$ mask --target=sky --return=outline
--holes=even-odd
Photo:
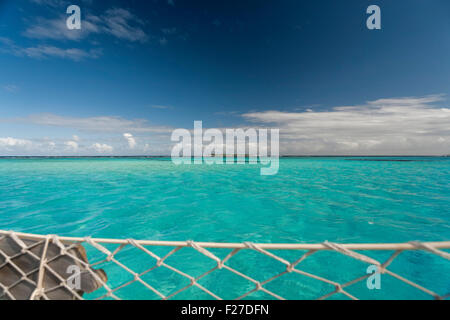
[[[173,144],[170,140],[171,133],[178,128],[192,129],[194,120],[202,120],[204,128],[280,128],[280,153],[286,155],[450,155],[450,2],[446,0],[350,1],[301,1],[295,0],[265,1],[95,0],[0,0],[0,156],[23,155],[169,155]],[[381,8],[381,30],[368,30],[366,8],[373,3]],[[78,5],[81,9],[81,30],[69,30],[66,25],[68,5]]]

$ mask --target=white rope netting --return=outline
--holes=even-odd
[[[214,289],[204,284],[202,280],[220,270],[225,270],[245,281],[246,285],[228,294],[236,294],[233,298],[238,300],[250,297],[257,292],[266,294],[270,298],[285,300],[283,294],[271,288],[270,284],[289,274],[297,274],[327,285],[333,289],[315,298],[326,299],[339,294],[355,300],[359,298],[349,292],[349,288],[367,279],[372,274],[362,273],[355,278],[344,282],[339,282],[303,269],[301,265],[312,256],[325,251],[345,256],[364,264],[376,266],[378,273],[392,277],[414,288],[435,299],[445,299],[450,297],[448,292],[435,292],[387,268],[404,252],[419,251],[428,253],[439,259],[450,260],[450,253],[443,250],[450,249],[450,241],[442,242],[413,242],[393,244],[340,244],[328,242],[317,244],[277,244],[233,243],[149,241],[63,237],[52,235],[44,236],[5,231],[0,231],[0,299],[118,299],[132,299],[137,297],[122,294],[125,289],[137,284],[153,293],[154,297],[165,300],[180,298],[180,294],[192,288],[200,289],[207,297],[214,299],[224,299]],[[273,274],[262,280],[230,264],[231,260],[244,251],[249,251],[277,262],[281,267]],[[183,265],[189,264],[189,260],[169,264],[168,260],[180,255],[180,250],[192,249],[212,263],[212,267],[194,276],[183,269]],[[158,287],[158,280],[164,280],[156,276],[149,281],[146,277],[162,269],[187,280],[185,285],[162,289]],[[81,282],[78,287],[73,287],[74,279],[67,271],[67,266],[76,265],[81,271]],[[367,255],[356,251],[388,253],[387,258],[381,262]],[[138,250],[124,261],[118,256],[128,249]],[[287,260],[280,252],[290,252],[298,258]],[[228,250],[221,259],[214,250]],[[139,271],[134,266],[133,259],[141,261]],[[246,259],[245,263],[258,266],[256,261]],[[139,254],[150,259],[145,263]],[[96,269],[100,267],[106,268],[106,272]],[[448,270],[442,270],[443,275],[448,274]],[[333,266],[333,260],[328,263]],[[86,247],[88,256],[84,251]]]

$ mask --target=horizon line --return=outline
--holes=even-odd
[[[171,158],[171,155],[66,155],[68,156],[62,155],[12,155],[10,156],[0,156],[0,159],[15,158]],[[317,157],[450,157],[450,154],[436,155],[388,155],[385,154],[381,155],[280,155],[279,158],[300,157],[306,158]],[[235,155],[232,157],[242,157],[249,158],[249,156],[239,155]],[[193,156],[189,157],[179,157],[182,158],[196,158]],[[208,158],[220,158],[212,156],[213,157],[205,157]],[[224,154],[223,158],[228,158]],[[273,156],[267,156],[267,158],[271,158]]]

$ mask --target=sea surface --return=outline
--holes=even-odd
[[[108,238],[226,242],[287,243],[314,243],[326,241],[342,243],[376,243],[450,240],[450,158],[366,158],[335,157],[329,158],[281,158],[278,175],[260,176],[260,165],[243,164],[221,165],[174,165],[169,158],[120,158],[0,159],[0,229],[42,234]],[[389,266],[391,270],[441,295],[450,293],[450,262],[429,253],[419,252],[404,252]],[[365,274],[368,265],[333,252],[317,252],[299,264],[297,268],[343,284]],[[264,286],[286,299],[313,299],[334,290],[333,286],[290,272]],[[381,275],[381,289],[368,290],[365,280],[346,288],[349,293],[361,299],[426,299],[430,296],[388,275]],[[226,264],[259,281],[263,281],[285,270],[285,265],[253,251],[243,250]],[[203,277],[199,283],[222,298],[234,298],[254,288],[254,284],[222,269]],[[186,247],[167,259],[167,263],[195,277],[214,267],[217,263],[192,249]],[[164,294],[168,295],[189,284],[189,280],[161,267],[141,277]],[[116,258],[137,272],[142,272],[154,265],[155,260],[127,246]],[[119,297],[133,299],[156,299],[156,295],[139,283],[135,282],[116,292]],[[114,287],[133,278],[111,262],[102,266],[110,278],[108,284]],[[194,286],[174,297],[200,299],[210,297]],[[296,261],[304,252],[276,250],[276,254],[290,261]],[[393,252],[371,252],[363,253],[384,262]],[[87,248],[89,257],[93,262],[103,256],[91,248]],[[163,256],[173,248],[151,248],[156,254]],[[247,298],[273,298],[259,290]],[[222,259],[231,250],[211,250]],[[94,299],[102,294],[98,292],[87,296]],[[346,299],[341,293],[331,298]]]

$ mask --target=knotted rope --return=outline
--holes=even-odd
[[[450,241],[444,242],[414,242],[394,244],[339,244],[326,241],[320,244],[257,244],[248,242],[242,243],[206,243],[190,241],[181,242],[141,241],[132,239],[122,240],[114,239],[72,238],[51,235],[45,236],[26,234],[0,230],[0,242],[8,238],[12,240],[20,247],[19,251],[10,256],[0,249],[0,298],[15,299],[12,290],[21,283],[26,282],[36,287],[28,299],[48,299],[48,293],[56,288],[46,288],[43,281],[46,270],[54,275],[60,282],[59,286],[70,290],[78,300],[83,298],[73,289],[67,286],[67,280],[59,275],[48,265],[63,255],[71,258],[85,268],[101,285],[102,290],[107,291],[96,299],[108,298],[121,299],[119,294],[120,290],[134,283],[139,283],[155,294],[161,299],[170,299],[192,287],[196,287],[214,299],[222,299],[217,294],[200,284],[199,280],[217,270],[223,269],[232,273],[253,284],[253,288],[235,298],[242,299],[259,290],[277,299],[285,299],[280,295],[267,288],[267,284],[289,273],[296,273],[335,287],[335,290],[317,298],[325,299],[335,294],[339,293],[356,300],[355,296],[346,291],[348,287],[368,278],[371,274],[365,274],[345,283],[340,283],[300,269],[299,264],[316,253],[322,251],[332,251],[377,267],[380,272],[391,276],[438,299],[444,299],[450,296],[449,292],[440,295],[386,268],[403,252],[413,250],[426,251],[443,259],[450,260],[450,254],[441,249],[450,249]],[[239,270],[230,266],[227,262],[243,250],[251,250],[285,265],[285,270],[263,281],[259,281]],[[187,247],[192,249],[215,262],[215,266],[198,276],[194,277],[167,263],[167,259],[182,249]],[[167,269],[189,280],[188,285],[167,294],[144,280],[143,276],[159,268]],[[134,248],[155,259],[155,263],[142,272],[136,272],[116,256],[125,249],[130,247]],[[102,264],[112,264],[121,270],[131,275],[131,280],[112,287],[103,281],[90,267]],[[89,246],[104,256],[100,260],[93,262],[86,262],[71,254],[70,249],[79,244]],[[14,260],[26,254],[40,261],[37,269],[27,273],[19,267]],[[360,253],[354,250],[391,250],[395,252],[383,263]],[[308,250],[296,260],[291,262],[270,250],[287,250],[291,251]],[[2,268],[10,267],[16,272],[19,279],[10,285],[5,285],[1,275]],[[152,247],[174,247],[165,256],[160,257],[151,250]],[[50,243],[57,245],[60,250],[59,254],[49,259],[46,254]],[[231,250],[222,260],[211,252],[209,248],[229,249]],[[38,245],[43,245],[41,257],[35,255],[32,250]],[[118,246],[112,251],[106,248],[105,244]],[[31,275],[38,271],[37,281],[32,280]],[[33,244],[27,245],[24,240],[34,240]]]

